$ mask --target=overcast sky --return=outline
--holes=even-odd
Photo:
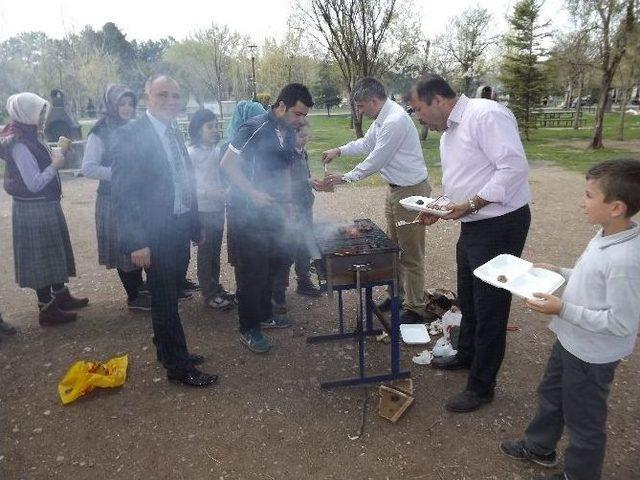
[[[286,22],[290,6],[290,0],[181,0],[173,2],[162,1],[112,0],[0,0],[0,40],[4,40],[20,32],[38,30],[58,38],[69,32],[79,31],[87,24],[98,30],[105,22],[112,21],[131,39],[145,40],[172,36],[180,41],[192,31],[208,26],[212,22],[228,25],[235,30],[249,34],[256,43],[269,36],[279,37],[279,32],[286,30]],[[422,20],[422,27],[426,36],[431,37],[447,28],[449,18],[460,13],[466,8],[480,3],[492,11],[497,31],[505,27],[505,14],[511,10],[514,0],[499,0],[488,2],[480,2],[469,0],[413,0],[418,14]],[[562,0],[546,0],[543,13],[546,19],[553,19],[553,27],[560,27],[566,23],[566,15],[562,10]]]

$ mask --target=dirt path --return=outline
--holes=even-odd
[[[444,373],[411,364],[410,358],[421,349],[403,347],[401,363],[412,371],[416,389],[416,402],[396,426],[378,418],[376,389],[341,389],[325,392],[318,389],[318,380],[353,375],[356,353],[352,342],[307,346],[305,336],[332,329],[333,310],[327,298],[311,301],[290,292],[289,301],[296,327],[271,334],[276,348],[267,356],[255,356],[239,345],[235,313],[213,314],[197,298],[181,305],[182,317],[191,350],[207,355],[205,370],[220,373],[220,384],[208,390],[192,390],[167,383],[152,346],[149,316],[129,314],[114,273],[97,266],[93,221],[94,183],[85,179],[66,179],[64,203],[80,275],[71,284],[74,291],[92,298],[77,324],[44,330],[37,326],[34,294],[15,287],[11,260],[10,199],[0,193],[0,250],[6,266],[0,272],[0,306],[6,317],[22,329],[16,338],[2,338],[0,350],[0,479],[186,479],[328,479],[525,480],[538,470],[503,458],[496,448],[500,440],[520,434],[535,408],[535,389],[553,340],[544,319],[514,302],[510,324],[520,329],[509,333],[507,354],[498,382],[496,400],[484,409],[468,415],[452,415],[443,409],[444,400],[464,387],[464,373]],[[571,266],[593,233],[577,207],[583,184],[579,175],[550,167],[532,169],[533,222],[524,256]],[[605,470],[606,479],[633,480],[640,470],[640,356],[637,352],[619,366],[610,401],[609,439]],[[89,398],[62,408],[55,387],[72,362],[79,359],[105,359],[126,352],[130,357],[129,378],[121,390],[95,392]],[[367,216],[383,226],[382,188],[343,187],[334,195],[318,196],[317,214],[348,219]],[[459,226],[441,222],[428,230],[428,286],[455,288],[454,245]],[[383,368],[388,349],[373,343],[368,345],[370,366]],[[364,399],[368,398],[362,437],[352,440],[361,425]],[[222,275],[227,286],[232,287],[232,273],[226,267]],[[353,319],[356,305],[349,296],[346,308]]]

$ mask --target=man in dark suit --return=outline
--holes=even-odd
[[[203,361],[203,357],[189,354],[178,310],[178,291],[184,280],[184,266],[188,261],[190,241],[200,241],[201,237],[193,169],[183,141],[173,122],[181,107],[179,84],[167,75],[154,75],[145,83],[146,114],[115,131],[112,174],[112,199],[118,226],[120,246],[124,253],[130,254],[134,265],[148,270],[148,278],[152,299],[152,321],[158,360],[166,367],[169,380],[178,381],[190,386],[203,387],[215,383],[218,377],[201,372],[194,367]]]

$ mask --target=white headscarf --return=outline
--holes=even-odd
[[[24,92],[23,93],[15,94],[9,97],[7,101],[6,108],[12,120],[18,122],[28,125],[39,126],[40,116],[44,106],[45,107],[49,108],[49,102],[34,93]]]

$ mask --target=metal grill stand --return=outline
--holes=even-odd
[[[358,343],[358,377],[321,382],[321,388],[329,388],[359,385],[391,381],[410,377],[410,371],[400,371],[399,302],[397,284],[397,246],[392,244],[378,251],[357,255],[342,255],[333,258],[325,252],[321,257],[319,273],[326,278],[329,296],[332,297],[334,289],[338,295],[338,333],[325,335],[313,336],[306,340],[310,344],[336,340],[355,339]],[[374,315],[390,336],[391,355],[389,373],[367,375],[365,366],[366,346],[366,337],[379,335],[383,330],[373,328],[373,319]],[[356,329],[352,332],[346,331],[344,323],[344,307],[343,294],[344,290],[356,290],[358,302]],[[391,303],[391,322],[390,325],[373,301],[373,287],[388,286],[392,292]],[[375,235],[386,235],[376,227]],[[359,220],[358,222],[366,221],[375,226],[370,220]]]

